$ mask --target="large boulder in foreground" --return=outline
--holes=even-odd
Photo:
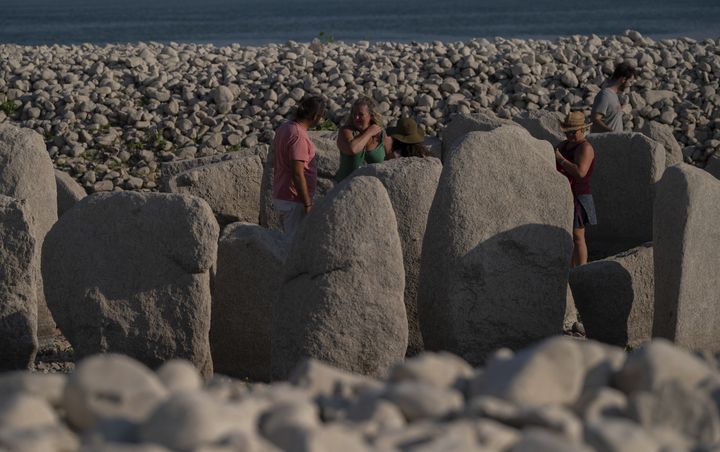
[[[566,178],[558,173],[546,154],[552,155],[552,148],[549,143],[532,138],[524,129],[515,125],[486,132],[470,132],[454,150],[453,157],[445,163],[430,213],[423,245],[418,302],[421,329],[426,349],[452,351],[475,365],[482,363],[490,352],[499,347],[521,348],[535,340],[561,332],[566,304],[568,267],[572,248],[572,198]]]
[[[273,308],[272,343],[272,372],[274,378],[286,378],[292,369],[304,358],[316,358],[343,369],[369,375],[384,375],[390,366],[404,357],[407,346],[408,328],[403,299],[404,291],[403,258],[397,223],[389,197],[381,182],[371,177],[353,177],[332,191],[328,198],[323,199],[305,219],[294,240],[285,265],[285,277],[280,296]]]
[[[316,203],[335,186],[334,177],[339,167],[339,150],[336,144],[337,132],[321,131],[309,131],[308,134],[314,145],[316,152],[315,161],[318,173],[317,186],[314,201]],[[274,151],[271,146],[264,164],[263,178],[261,184],[260,219],[260,224],[268,228],[281,230],[279,219],[272,204]]]
[[[717,226],[720,221],[720,182],[707,172],[686,164],[679,164],[668,169],[658,185],[654,216],[654,228],[655,313],[653,325],[653,336],[664,337],[693,350],[720,351],[720,293],[717,282],[717,269],[720,264],[720,232]]]
[[[512,120],[526,129],[533,137],[550,142],[553,146],[557,146],[561,142],[565,140],[565,136],[561,129],[560,124],[564,120],[564,116],[561,112],[542,110],[528,110],[520,113],[512,118]]]
[[[673,129],[671,126],[655,121],[647,121],[642,128],[640,132],[650,138],[662,144],[665,150],[665,165],[667,168],[683,161],[682,147],[678,143],[673,134]]]
[[[288,243],[280,232],[245,223],[236,223],[228,225],[219,241],[216,271],[213,281],[212,316],[210,338],[215,372],[238,378],[244,378],[254,381],[269,381],[270,375],[272,306],[279,293],[283,278],[283,267],[287,252]]]
[[[57,219],[57,192],[53,164],[47,152],[43,137],[35,131],[6,123],[0,125],[0,194],[26,202],[26,214],[36,245],[35,267],[40,267],[40,253],[45,236]],[[38,335],[49,336],[55,334],[55,323],[46,305],[42,278],[37,279],[36,294],[38,317]]]
[[[62,217],[49,233],[43,248],[42,271],[46,281],[45,290],[48,302],[60,329],[73,346],[78,358],[101,352],[123,353],[154,367],[171,358],[190,359],[206,376],[212,372],[209,343],[210,315],[210,269],[216,257],[219,228],[207,203],[196,197],[172,194],[124,192],[95,194],[82,200]]]
[[[570,282],[576,306],[582,319],[588,338],[623,347],[627,346],[635,348],[651,339],[654,304],[653,250],[650,243],[615,256],[573,268],[570,272]]]
[[[34,360],[38,345],[37,336],[37,305],[36,294],[37,282],[40,276],[36,249],[37,243],[31,231],[29,215],[26,211],[26,203],[0,195],[0,269],[0,370],[19,369],[27,368]]]
[[[417,292],[419,283],[420,259],[428,215],[435,193],[442,168],[440,161],[434,158],[421,158],[415,157],[392,160],[381,165],[369,165],[354,172],[353,176],[372,176],[378,178],[387,190],[396,218],[403,251],[403,261],[405,272],[405,307],[408,319],[409,336],[407,355],[414,355],[423,350],[423,346],[417,313]]]
[[[441,135],[442,145],[442,161],[446,162],[452,150],[466,134],[475,131],[491,131],[502,126],[515,125],[513,121],[497,117],[493,111],[488,109],[483,109],[471,115],[459,114],[455,116],[451,120],[442,131]]]
[[[168,191],[172,193],[183,193],[200,197],[209,204],[221,226],[234,222],[246,222],[258,224],[259,220],[260,190],[263,168],[260,157],[256,155],[243,158],[236,158],[194,168],[171,177],[168,183]]]
[[[591,183],[599,223],[587,229],[586,236],[591,255],[609,256],[653,240],[653,205],[655,193],[655,185],[660,179],[665,169],[665,150],[661,144],[639,133],[603,133],[589,135],[588,139],[595,151],[595,168]]]

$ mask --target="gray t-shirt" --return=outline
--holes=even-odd
[[[623,111],[617,93],[608,88],[603,88],[596,96],[593,103],[592,110],[593,113],[597,112],[603,115],[602,121],[606,124],[615,132],[623,132]],[[594,125],[591,131],[596,132],[600,132]]]

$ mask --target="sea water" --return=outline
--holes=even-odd
[[[326,40],[345,41],[457,41],[481,37],[532,38],[549,38],[577,34],[614,35],[631,28],[654,38],[687,36],[700,39],[720,37],[720,0],[612,0],[581,2],[550,0],[363,0],[357,1],[329,0],[0,0],[0,43],[28,44],[127,43],[142,41],[258,45],[270,42],[309,41],[316,37]]]

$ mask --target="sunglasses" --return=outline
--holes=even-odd
[[[572,136],[576,135],[576,134],[579,130],[580,129],[575,129],[577,130],[565,131],[565,135],[568,136]]]

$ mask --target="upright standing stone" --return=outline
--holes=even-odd
[[[40,276],[35,248],[37,243],[32,233],[26,203],[0,195],[0,259],[0,370],[21,369],[27,368],[34,360],[37,349],[37,305],[36,294],[37,282]]]
[[[35,267],[39,267],[41,249],[45,236],[57,219],[57,193],[53,165],[45,146],[42,136],[30,129],[22,129],[10,124],[0,124],[0,194],[27,202],[26,213],[36,245]],[[45,302],[42,278],[37,280],[36,293],[38,319],[38,334],[42,336],[52,335],[55,331],[55,324]]]
[[[598,219],[598,224],[588,228],[586,235],[591,254],[611,255],[653,240],[653,205],[656,182],[660,180],[665,169],[665,151],[662,145],[640,133],[603,133],[589,135],[588,139],[595,151],[595,168],[591,183]]]
[[[193,196],[172,194],[124,192],[95,194],[82,200],[62,217],[49,233],[43,249],[42,272],[47,282],[45,288],[48,302],[61,330],[73,346],[78,359],[94,353],[112,352],[127,354],[154,368],[171,358],[184,358],[192,362],[207,376],[212,372],[209,344],[210,314],[210,268],[215,263],[219,228],[206,202]]]
[[[576,306],[580,313],[588,338],[623,347],[629,346],[635,348],[651,339],[654,303],[653,249],[647,244],[612,257],[573,268],[570,273],[570,281]]]
[[[87,195],[84,188],[73,179],[68,173],[59,170],[55,170],[55,177],[57,193],[57,206],[58,216],[61,216],[64,212],[68,210]]]
[[[274,378],[285,378],[302,359],[309,357],[325,361],[342,369],[375,376],[385,374],[390,366],[404,357],[407,346],[408,326],[403,300],[404,284],[403,258],[397,223],[387,192],[376,178],[355,177],[333,190],[305,219],[295,238],[286,262],[285,277],[280,296],[273,309],[272,346],[272,372]]]
[[[482,363],[490,352],[500,347],[520,348],[540,338],[561,333],[566,302],[566,286],[571,248],[572,197],[566,180],[543,153],[552,155],[552,147],[546,142],[534,139],[523,129],[515,125],[488,132],[474,132],[467,135],[454,150],[453,158],[445,163],[430,213],[423,245],[418,302],[421,329],[426,349],[452,351],[475,365]]]
[[[160,191],[169,191],[169,180],[179,174],[198,167],[209,165],[235,159],[240,159],[257,155],[264,161],[267,157],[268,151],[268,145],[260,145],[250,148],[244,148],[237,151],[219,154],[198,158],[182,160],[177,160],[160,164],[160,177],[158,183]]]
[[[378,178],[386,188],[397,220],[399,234],[403,250],[403,260],[405,271],[405,307],[408,319],[409,334],[407,355],[411,356],[423,351],[423,346],[417,314],[417,291],[419,283],[420,259],[428,215],[435,193],[442,168],[440,161],[434,158],[415,158],[394,159],[381,165],[369,165],[354,172],[353,176],[372,176]]]
[[[663,145],[665,149],[665,166],[669,167],[679,163],[683,162],[682,148],[674,137],[672,127],[655,121],[647,121],[642,128],[640,132]]]
[[[453,149],[466,134],[475,131],[491,131],[502,126],[515,125],[513,121],[497,117],[492,110],[482,110],[472,115],[467,115],[461,114],[454,116],[441,133],[442,145],[442,161],[446,162],[449,154]]]
[[[559,112],[543,110],[529,110],[521,113],[513,117],[512,120],[526,129],[534,137],[541,140],[545,140],[549,142],[554,146],[565,140],[565,136],[560,127],[560,125],[564,118],[563,114]]]
[[[260,157],[255,155],[242,158],[237,158],[194,168],[171,177],[168,183],[168,191],[172,193],[183,193],[197,196],[207,201],[221,226],[240,221],[258,224],[259,220],[260,188],[263,169]]]
[[[663,178],[658,185],[658,193],[655,201],[654,224],[655,313],[653,325],[653,336],[664,337],[693,350],[720,351],[720,291],[717,284],[717,268],[720,263],[720,231],[717,226],[720,221],[720,181],[704,171],[685,164],[680,164],[667,169]]]
[[[715,178],[720,179],[720,154],[714,152],[708,159],[704,168],[703,169],[715,177]]]
[[[212,317],[210,338],[215,371],[229,376],[253,380],[268,381],[270,377],[272,306],[279,293],[283,278],[283,269],[288,244],[281,233],[246,223],[234,223],[226,228],[219,242],[217,263],[213,286]]]

